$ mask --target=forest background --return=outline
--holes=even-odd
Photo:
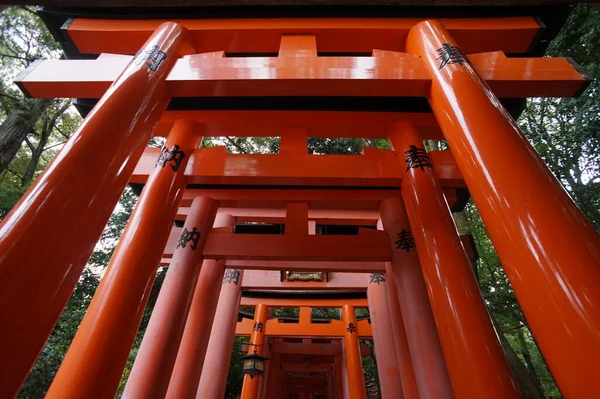
[[[577,5],[560,33],[550,44],[547,51],[548,56],[572,57],[586,72],[593,81],[580,97],[572,99],[528,99],[526,108],[518,122],[530,141],[596,229],[600,230],[600,12],[588,5]],[[63,53],[38,16],[36,8],[10,7],[0,14],[0,151],[0,220],[5,216],[79,125],[81,119],[68,100],[26,99],[11,81],[35,59],[60,58]],[[460,234],[472,233],[480,258],[473,267],[490,313],[497,327],[507,358],[525,399],[561,398],[503,271],[502,266],[474,205],[470,202],[465,211],[454,215]],[[76,289],[20,393],[18,398],[37,399],[43,397],[67,350],[137,200],[131,188],[125,190],[84,272]],[[359,154],[365,146],[386,147],[386,141],[352,139],[309,139],[308,153],[333,154]],[[275,138],[244,138],[223,137],[204,140],[203,146],[225,145],[231,153],[276,153],[280,142]],[[160,268],[157,275],[149,302],[122,380],[126,381],[166,271]],[[227,386],[226,398],[238,398],[241,388],[241,339],[236,339]],[[377,382],[376,358],[370,357],[364,361],[365,379]],[[431,150],[445,146],[443,142],[429,142]],[[161,140],[153,139],[151,145],[162,146]],[[279,316],[293,315],[282,311]]]

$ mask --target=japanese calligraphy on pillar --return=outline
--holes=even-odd
[[[347,332],[351,333],[351,334],[357,331],[357,328],[355,324],[351,322],[349,322],[347,328]]]
[[[431,165],[426,149],[417,147],[414,145],[410,145],[408,151],[405,151],[406,157],[405,163],[407,163],[406,171],[408,171],[412,168],[418,168],[425,171],[425,168],[432,168],[432,163]]]
[[[413,235],[412,234],[409,230],[403,229],[398,233],[398,240],[394,242],[396,245],[396,249],[400,249],[409,252],[411,248],[415,248],[415,244]]]
[[[385,282],[385,275],[382,273],[372,273],[374,274],[370,274],[370,282],[368,283],[374,283],[379,285],[380,283]]]
[[[256,332],[263,332],[263,330],[264,324],[261,322],[255,322],[253,327],[253,331]]]
[[[172,149],[170,150],[163,146],[155,167],[160,165],[163,169],[168,163],[169,165],[175,173],[179,170],[181,163],[185,157],[185,153],[181,149],[179,145],[174,145]]]
[[[196,251],[199,241],[201,235],[195,226],[192,231],[188,231],[185,227],[179,238],[176,248],[181,248],[179,247],[185,248],[188,243],[191,242],[191,249]]]
[[[167,57],[166,53],[160,50],[159,46],[155,45],[150,49],[146,49],[138,51],[136,55],[136,64],[140,64],[141,62],[145,61],[145,65],[147,65],[150,71],[155,72],[160,66]]]
[[[238,286],[241,273],[239,270],[233,269],[227,269],[224,276],[223,280],[223,284],[229,284],[233,283],[233,284]]]
[[[459,47],[444,43],[440,48],[436,50],[439,57],[437,58],[440,62],[439,70],[440,69],[449,64],[458,64],[463,65],[468,62],[469,62],[464,53]]]

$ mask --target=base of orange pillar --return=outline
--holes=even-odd
[[[342,306],[342,319],[345,325],[344,348],[345,361],[346,365],[349,396],[352,399],[366,399],[366,388],[365,388],[361,354],[359,345],[358,332],[356,328],[356,323],[355,310],[354,306],[348,305]]]
[[[393,328],[391,319],[401,317],[400,314],[391,314],[387,296],[388,286],[387,281],[389,277],[383,274],[371,274],[367,290],[367,296],[375,350],[380,389],[382,399],[418,399],[418,396],[408,396],[403,394],[402,384],[406,382],[413,387],[416,394],[416,387],[406,341],[403,342],[402,354],[407,361],[402,363],[402,359],[397,359],[397,351],[393,350],[401,343],[395,341]],[[399,362],[407,365],[409,369],[398,367]]]

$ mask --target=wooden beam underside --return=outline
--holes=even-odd
[[[396,121],[408,121],[415,125],[424,139],[439,140],[443,139],[442,133],[434,116],[430,113],[387,112],[374,112],[312,111],[296,110],[292,111],[272,110],[187,110],[185,111],[165,111],[154,133],[155,136],[166,136],[175,120],[185,118],[193,120],[204,125],[205,136],[212,137],[225,136],[248,137],[283,137],[297,133],[288,131],[290,127],[302,126],[307,137],[354,138],[385,138],[390,127]]]
[[[328,209],[308,209],[308,221],[313,221],[318,225],[341,225],[364,226],[375,226],[380,216],[378,210],[350,210]],[[285,203],[279,208],[250,208],[220,207],[218,213],[228,214],[235,217],[237,223],[247,223],[254,222],[272,224],[284,224],[286,216]],[[191,207],[179,207],[175,220],[184,221],[189,214]]]
[[[402,51],[409,31],[415,24],[428,18],[280,18],[274,19],[248,18],[244,19],[199,19],[175,20],[187,28],[197,52],[224,51],[228,53],[278,53],[281,35],[315,35],[318,52],[370,53],[374,49]],[[439,19],[467,53],[494,51],[503,51],[507,53],[525,53],[532,46],[541,27],[533,17],[505,17],[501,18],[443,18]],[[95,54],[104,53],[135,54],[156,28],[166,20],[155,19],[125,20],[110,20],[75,18],[66,29],[66,33],[79,52]]]

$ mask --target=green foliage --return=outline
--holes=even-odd
[[[594,225],[600,231],[600,58],[600,11],[588,5],[578,5],[572,13],[561,32],[548,48],[548,54],[552,56],[572,57],[585,71],[592,80],[586,91],[579,98],[565,98],[529,99],[527,108],[520,119],[519,124],[538,152],[555,175],[568,191],[583,212]]]

